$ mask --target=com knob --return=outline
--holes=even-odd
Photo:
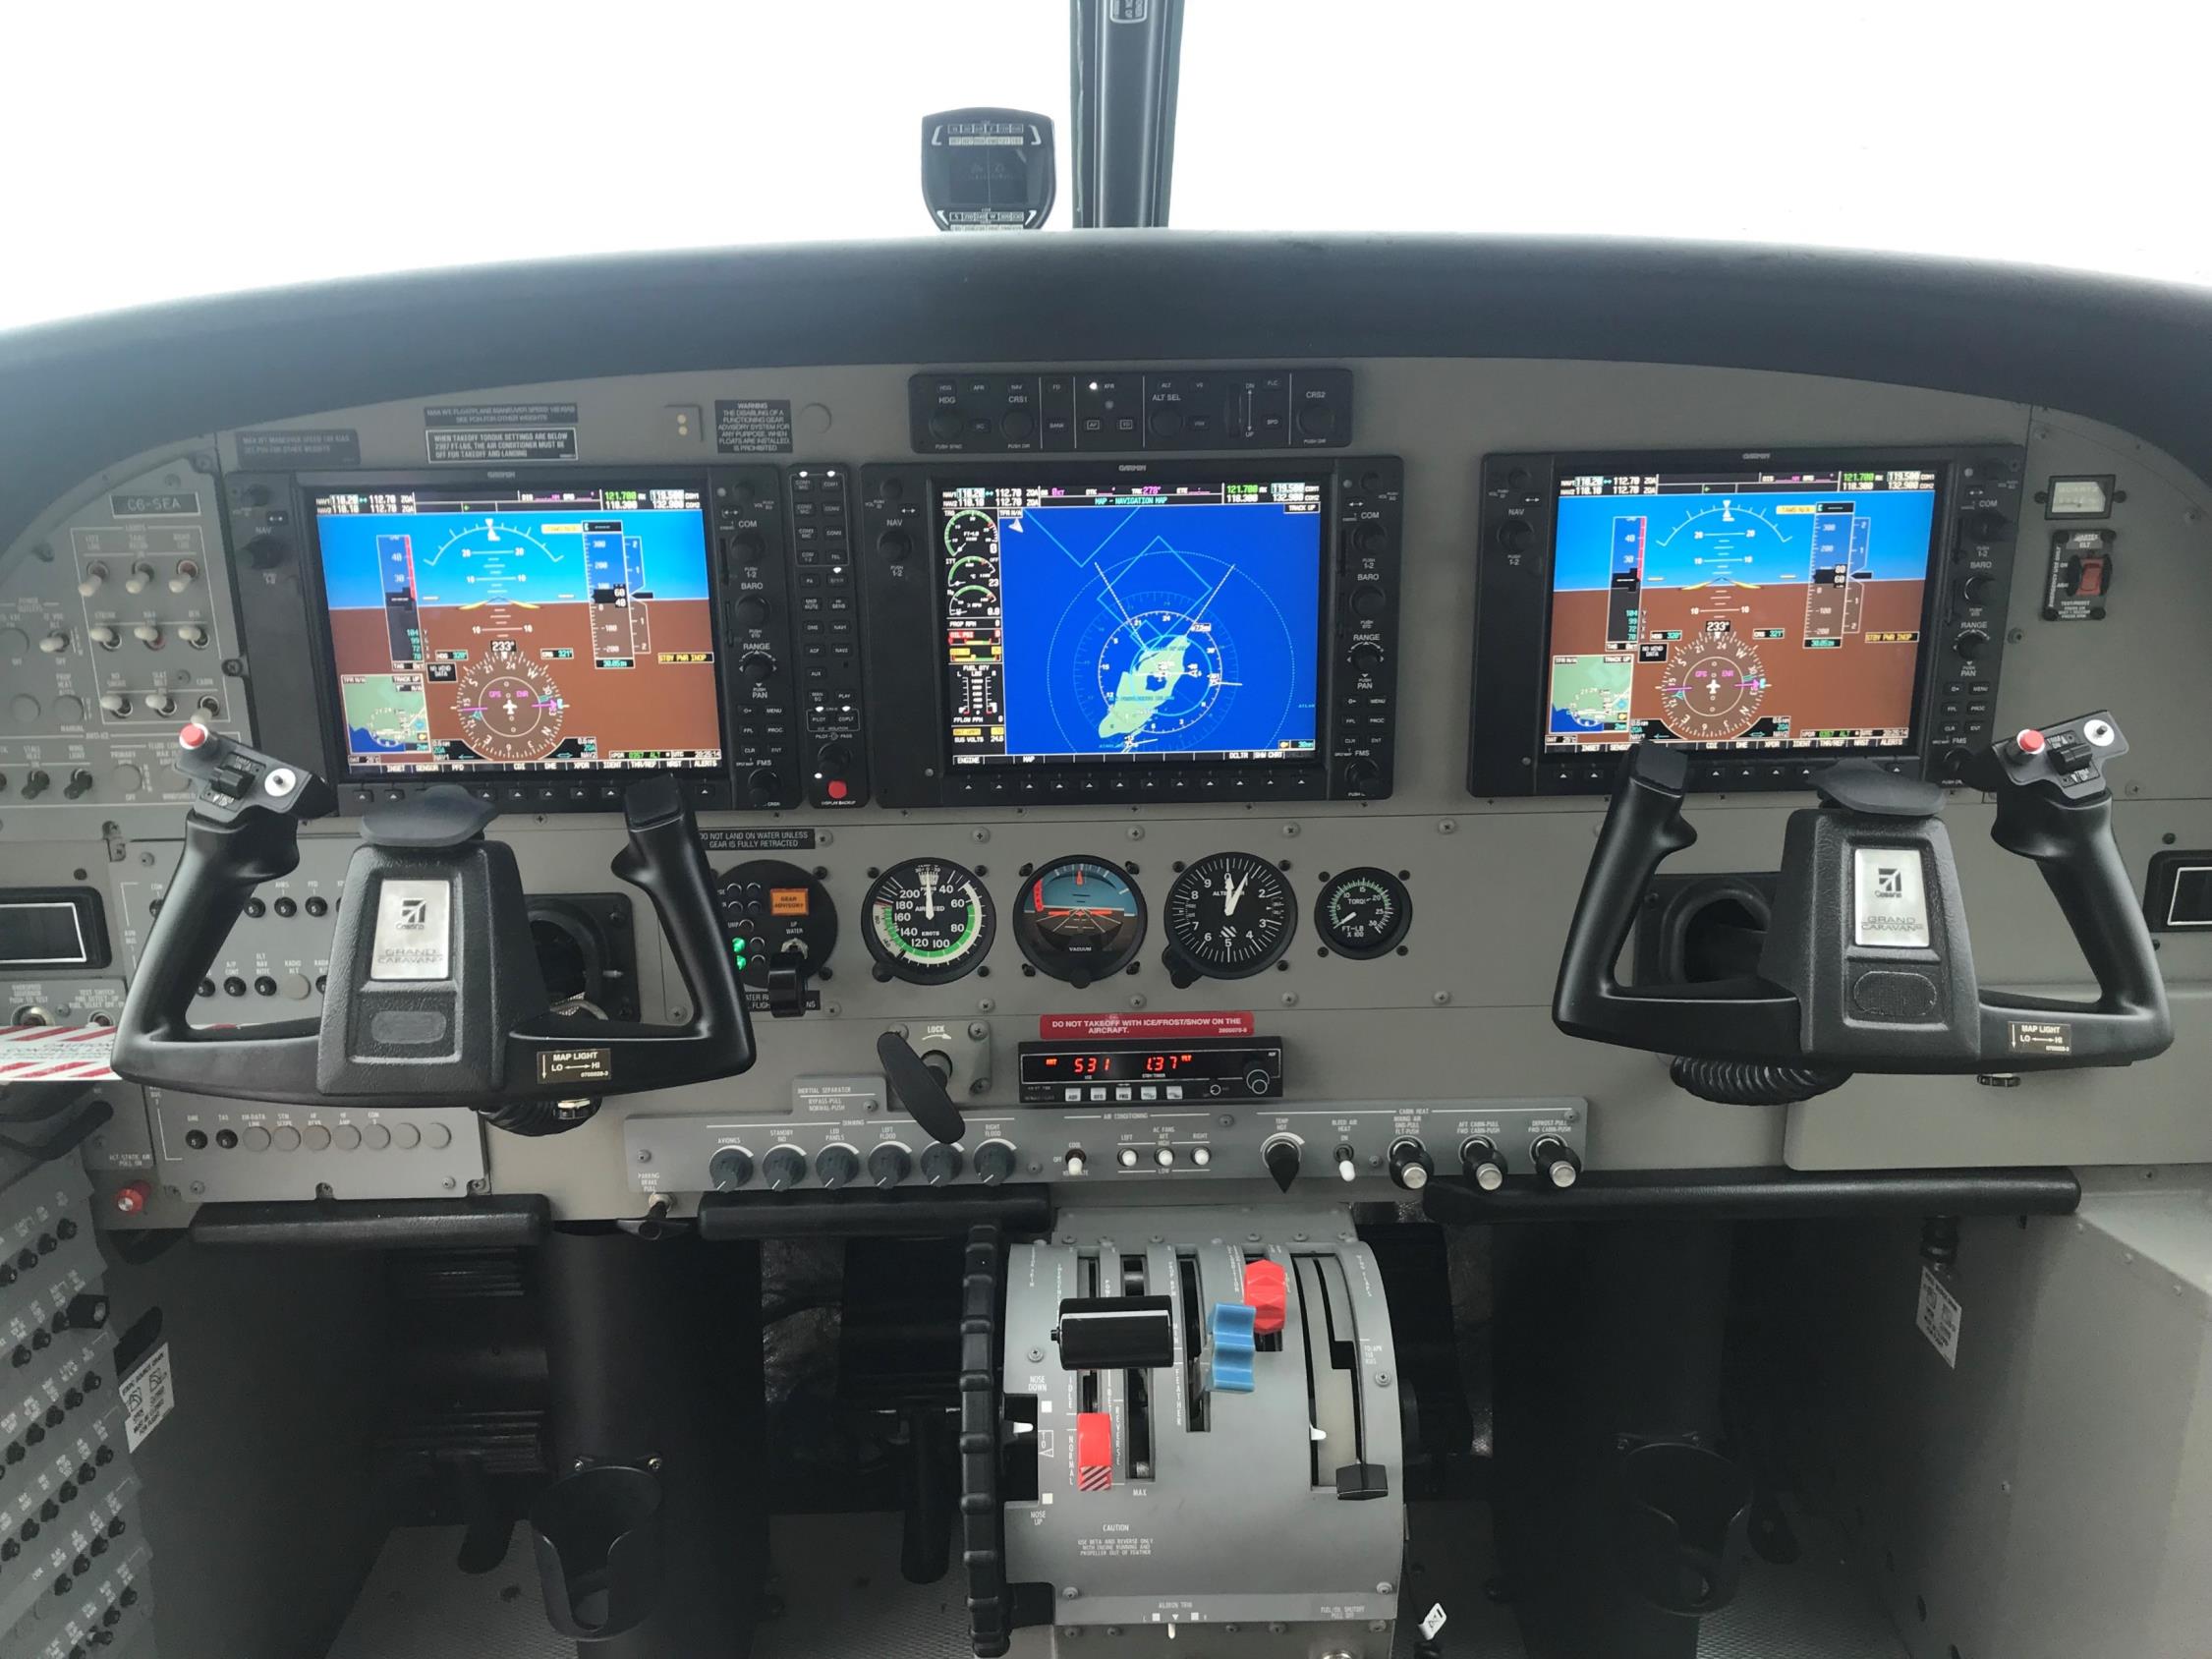
[[[1556,1136],[1543,1136],[1531,1146],[1531,1160],[1542,1182],[1551,1189],[1563,1190],[1574,1185],[1578,1178],[1582,1166],[1578,1155]]]
[[[710,1157],[708,1173],[709,1181],[715,1191],[729,1191],[745,1186],[754,1174],[754,1164],[751,1155],[742,1148],[726,1147],[718,1150]]]
[[[1297,1141],[1286,1135],[1276,1135],[1263,1145],[1263,1163],[1280,1191],[1287,1193],[1300,1173],[1302,1164],[1302,1149]]]
[[[758,685],[766,682],[775,673],[777,665],[775,658],[766,651],[749,651],[742,655],[738,663],[739,677],[744,683]]]
[[[889,1190],[904,1182],[912,1173],[913,1160],[905,1147],[892,1143],[883,1143],[873,1149],[868,1158],[868,1172],[874,1185],[882,1190]]]
[[[1984,630],[1977,628],[1970,628],[1961,631],[1953,642],[1953,649],[1959,658],[1970,661],[1980,658],[1991,643],[1989,634]]]
[[[1434,1162],[1421,1141],[1409,1137],[1399,1139],[1390,1148],[1388,1159],[1390,1179],[1407,1191],[1418,1191],[1425,1187],[1434,1172]]]
[[[995,1186],[1002,1183],[1010,1177],[1015,1168],[1015,1149],[1011,1144],[1001,1140],[989,1140],[977,1149],[974,1160],[975,1173],[980,1180],[988,1186]]]
[[[889,562],[902,562],[911,556],[913,549],[912,539],[906,530],[896,525],[883,530],[878,538],[877,546],[879,553]]]
[[[746,528],[735,533],[730,540],[729,551],[734,554],[739,562],[746,565],[758,565],[766,554],[766,541],[761,531],[755,528]]]
[[[1994,541],[2004,534],[2008,522],[2002,514],[1990,508],[1979,508],[1967,514],[1962,523],[1962,530],[1968,539],[1982,543]]]
[[[833,1145],[823,1149],[818,1156],[816,1162],[816,1175],[822,1185],[829,1190],[838,1190],[851,1183],[860,1173],[860,1161],[854,1149],[841,1145]]]
[[[803,1154],[793,1147],[776,1147],[767,1153],[763,1161],[762,1170],[766,1184],[771,1191],[780,1192],[788,1190],[805,1178],[807,1166]]]
[[[1493,1141],[1487,1137],[1478,1136],[1468,1139],[1461,1148],[1461,1163],[1467,1178],[1483,1191],[1496,1191],[1503,1186],[1505,1174],[1505,1162]]]
[[[961,1174],[962,1155],[956,1146],[940,1142],[930,1145],[921,1155],[920,1168],[925,1182],[932,1186],[944,1186]]]
[[[1351,533],[1350,540],[1354,552],[1364,555],[1373,555],[1382,551],[1387,544],[1388,533],[1380,521],[1368,520],[1358,524]]]

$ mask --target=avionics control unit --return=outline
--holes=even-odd
[[[1846,757],[1870,758],[1907,775],[1955,781],[1970,749],[1991,737],[2020,499],[2023,452],[1997,447],[1491,456],[1484,463],[1468,787],[1476,795],[1606,793],[1623,750],[1645,739],[1694,750],[1693,786],[1718,789],[1802,788],[1815,769]]]

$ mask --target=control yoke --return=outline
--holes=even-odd
[[[1556,1023],[1569,1035],[1675,1056],[1674,1080],[1706,1098],[1749,1103],[1806,1099],[1858,1072],[1997,1073],[2125,1064],[2160,1054],[2172,1043],[2172,1020],[2150,939],[2112,832],[2104,765],[2127,752],[2127,740],[2108,712],[2022,731],[1972,756],[1964,779],[1997,797],[1993,840],[2037,864],[2100,988],[2094,1003],[1979,991],[1939,788],[1855,760],[1827,769],[1813,779],[1823,804],[1791,815],[1770,926],[1755,975],[1724,980],[1622,986],[1614,971],[1660,863],[1697,839],[1681,815],[1690,758],[1677,750],[1640,742],[1626,756],[1574,914],[1553,1004]]]
[[[651,776],[630,785],[623,802],[629,844],[612,862],[613,873],[649,896],[675,956],[693,1015],[678,1027],[577,1020],[552,1012],[536,958],[514,852],[482,834],[497,810],[455,784],[366,814],[347,875],[321,1017],[234,1029],[193,1027],[188,1016],[194,998],[254,887],[298,866],[298,825],[335,809],[334,793],[315,775],[191,724],[180,733],[177,765],[196,784],[181,860],[168,886],[120,1021],[112,1055],[118,1075],[143,1085],[272,1103],[471,1107],[518,1133],[549,1133],[583,1120],[599,1097],[721,1078],[746,1071],[755,1058],[753,1036],[693,819],[672,777]]]

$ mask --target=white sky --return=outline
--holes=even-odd
[[[973,101],[1042,109],[1062,124],[1062,189],[1052,225],[1065,228],[1066,0],[318,0],[0,5],[0,327],[191,294],[388,270],[592,252],[926,233],[916,159],[923,113]],[[1210,228],[1429,230],[1686,236],[1971,255],[2212,283],[2212,191],[2206,183],[2212,7],[2199,0],[1676,1],[1187,0],[1172,222]]]

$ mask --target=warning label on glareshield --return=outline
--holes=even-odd
[[[428,407],[424,410],[427,458],[433,464],[478,464],[576,459],[579,413],[575,403],[502,403]]]

